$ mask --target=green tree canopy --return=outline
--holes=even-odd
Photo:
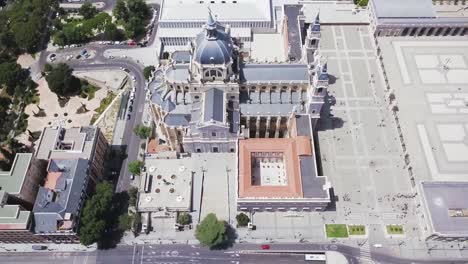
[[[7,92],[9,95],[13,95],[15,90],[15,86],[22,85],[25,80],[28,76],[28,74],[22,69],[20,65],[15,62],[6,62],[0,64],[0,85],[3,85],[7,87]]]
[[[247,226],[250,221],[249,217],[244,213],[241,213],[237,215],[236,218],[238,225],[243,227]]]
[[[218,219],[214,213],[208,214],[196,228],[195,236],[199,241],[201,245],[206,246],[212,248],[219,246],[225,243],[228,239],[226,228],[226,223]]]
[[[116,19],[118,20],[127,21],[129,17],[128,10],[125,2],[123,1],[125,0],[118,0],[113,10],[113,14]]]
[[[191,215],[186,212],[182,212],[184,213],[179,214],[177,219],[177,223],[181,225],[187,225],[191,223],[192,221]]]
[[[113,13],[117,20],[124,26],[128,38],[135,38],[140,36],[144,34],[145,30],[145,23],[149,18],[151,13],[149,7],[144,0],[118,0],[114,8]]]
[[[65,63],[61,63],[56,66],[50,72],[46,77],[46,80],[49,86],[50,90],[60,96],[71,96],[75,95],[80,94],[81,90],[81,84],[79,79],[72,75],[73,70]]]
[[[128,163],[128,169],[130,173],[134,174],[139,175],[144,164],[143,162],[139,160],[135,160]]]
[[[79,10],[79,14],[85,19],[90,19],[94,17],[98,12],[97,10],[90,2],[86,1],[87,2],[83,3]]]
[[[149,66],[145,67],[143,71],[144,75],[144,76],[148,81],[150,77],[152,72],[155,71],[155,67],[151,65],[152,66]]]
[[[138,188],[134,187],[132,187],[128,190],[129,200],[129,205],[132,206],[136,206],[138,192]]]
[[[96,186],[96,193],[89,199],[88,199],[82,212],[81,219],[81,224],[79,228],[79,235],[81,244],[86,245],[90,245],[100,240],[105,232],[106,224],[106,216],[108,211],[111,207],[113,195],[113,185],[109,183],[105,182],[103,183],[98,183]]]
[[[138,126],[134,127],[134,133],[140,137],[141,139],[145,139],[149,137],[151,135],[151,131],[152,131],[151,127],[149,127],[142,125],[136,125]]]

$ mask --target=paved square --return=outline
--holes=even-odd
[[[466,181],[468,156],[468,77],[468,42],[458,38],[427,38],[416,41],[409,39],[383,38],[379,40],[382,51],[383,61],[391,87],[395,93],[403,135],[413,170],[416,176],[416,181],[429,180],[457,180]]]

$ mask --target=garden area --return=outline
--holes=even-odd
[[[402,225],[387,225],[386,228],[387,233],[390,235],[399,235],[404,234],[404,230]]]
[[[348,225],[349,236],[350,235],[365,235],[366,233],[365,226],[363,225]]]
[[[344,224],[327,224],[325,225],[326,229],[326,233],[327,237],[332,238],[346,238],[349,236],[347,226]]]
[[[95,112],[91,119],[90,124],[94,124],[94,123],[104,111],[111,103],[116,96],[113,92],[109,91],[108,90],[107,95],[103,100],[101,100],[99,107],[94,110]]]

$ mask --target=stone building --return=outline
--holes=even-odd
[[[454,1],[410,0],[395,0],[391,1],[385,0],[370,0],[368,6],[370,25],[375,37],[396,36],[411,36],[415,37],[426,36],[463,36],[468,35],[468,12],[467,10],[468,6],[466,1]]]
[[[303,59],[296,63],[245,63],[242,58],[242,41],[233,37],[230,25],[223,25],[212,16],[210,12],[201,32],[188,44],[189,51],[177,51],[171,54],[169,62],[162,71],[162,78],[150,84],[152,95],[152,112],[156,121],[157,129],[161,131],[171,149],[180,152],[236,152],[238,140],[246,138],[286,138],[291,125],[291,118],[295,115],[306,115],[311,119],[313,127],[320,117],[320,113],[328,87],[328,79],[327,64],[319,57],[320,25],[319,17],[307,28],[303,47]]]

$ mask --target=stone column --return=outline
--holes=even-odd
[[[268,116],[267,119],[266,132],[265,137],[268,138],[269,138],[270,131],[271,127],[271,116]]]
[[[282,117],[278,116],[276,121],[275,134],[275,138],[278,138],[279,136],[279,131],[281,122],[281,118]]]
[[[256,123],[256,136],[254,137],[259,138],[260,126],[260,120],[261,120],[260,116],[257,116]]]

